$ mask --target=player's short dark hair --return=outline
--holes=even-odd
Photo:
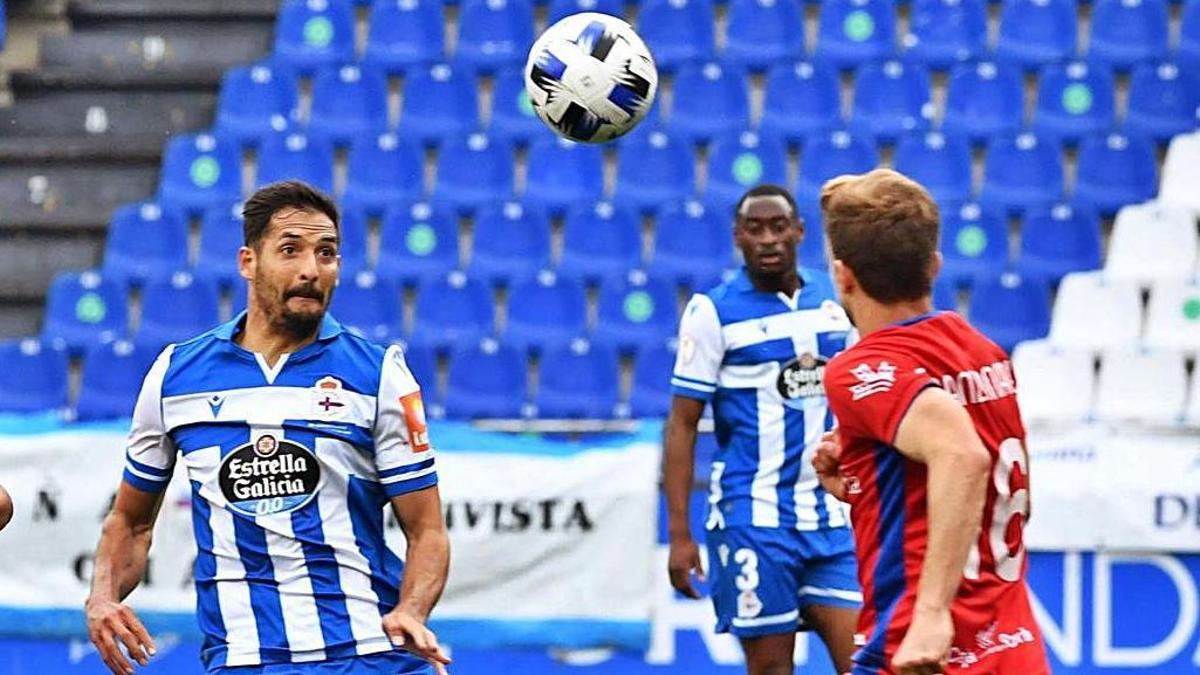
[[[931,294],[939,235],[939,210],[928,191],[916,182],[893,170],[877,169],[866,174],[839,176],[823,185],[820,200],[826,235],[834,259],[840,260],[853,271],[864,291],[878,302],[889,303],[916,300]]]
[[[330,197],[311,185],[297,180],[288,180],[269,184],[257,190],[243,205],[244,245],[256,249],[267,232],[271,218],[281,209],[289,208],[322,213],[330,218],[340,236],[340,222],[336,205]]]
[[[747,200],[758,197],[780,196],[788,203],[793,215],[798,217],[798,209],[796,201],[792,194],[786,188],[779,185],[766,183],[757,185],[745,192],[734,207],[733,216],[736,223],[742,211],[742,208]]]

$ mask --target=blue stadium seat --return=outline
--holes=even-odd
[[[528,171],[523,199],[526,203],[547,209],[557,214],[583,203],[593,203],[601,198],[604,186],[603,171],[603,157],[599,148],[556,138],[546,138],[532,144],[527,156]]]
[[[840,83],[836,71],[824,65],[802,61],[792,64],[781,64],[769,70],[765,79],[763,111],[759,131],[765,136],[781,139],[791,146],[799,146],[807,136],[822,132],[826,132],[842,124]]]
[[[366,210],[358,206],[350,205],[340,209],[339,236],[339,254],[341,258],[341,270],[344,275],[354,273],[367,268],[367,254],[369,230],[369,216]]]
[[[535,208],[529,208],[516,201],[493,206],[480,212],[474,223],[474,239],[469,270],[474,277],[495,285],[509,285],[513,279],[530,275],[549,266],[550,258],[550,237],[551,229],[549,220]]]
[[[613,200],[644,212],[653,212],[665,203],[686,198],[693,194],[695,179],[695,161],[691,145],[684,139],[670,136],[660,131],[653,131],[647,134],[639,134],[622,144],[618,157],[616,185]]]
[[[1023,133],[1018,135],[998,137],[989,144],[985,164],[985,174],[980,200],[986,209],[999,214],[1018,215],[1028,209],[1050,205],[1061,198],[1063,190],[1063,167],[1060,149],[1056,144],[1042,140],[1032,133]]]
[[[1087,208],[1061,203],[1049,208],[1036,210],[1027,214],[1023,223],[1018,268],[1023,276],[1041,278],[1055,284],[1067,273],[1100,269],[1102,248],[1100,219],[1095,212]]]
[[[727,12],[727,26],[725,46],[722,57],[726,62],[743,66],[756,70],[762,70],[777,62],[794,60],[802,57],[804,50],[804,14],[798,0],[730,0]]]
[[[179,272],[168,278],[149,281],[143,290],[141,320],[137,335],[137,341],[153,346],[185,341],[208,331],[219,323],[219,290],[213,281],[196,278],[187,272]]]
[[[201,220],[199,253],[193,271],[196,276],[211,279],[224,289],[231,289],[240,278],[238,272],[238,253],[244,242],[244,226],[242,216],[242,205],[239,203],[233,206],[213,207],[205,212]]]
[[[146,374],[161,351],[161,346],[123,340],[91,345],[83,361],[81,387],[76,405],[76,418],[80,421],[89,421],[129,417],[133,413],[137,397]]]
[[[0,50],[2,50],[6,44],[7,30],[7,15],[4,0],[0,0]]]
[[[485,133],[474,133],[462,138],[449,139],[439,150],[437,177],[432,196],[436,202],[450,205],[462,212],[473,212],[479,208],[492,203],[513,197],[513,153],[507,145],[489,138]]]
[[[639,9],[638,16],[639,33],[653,54],[656,66],[663,72],[672,72],[682,66],[712,59],[714,52],[714,20],[712,0],[646,0]]]
[[[814,268],[824,271],[828,270],[828,262],[826,257],[823,215],[818,202],[814,200],[800,200],[798,204],[799,216],[804,226],[804,234],[798,249],[798,262],[801,266]]]
[[[526,147],[532,139],[548,135],[552,133],[536,115],[524,84],[524,74],[519,70],[508,70],[496,76],[495,86],[493,91],[491,115],[488,132],[493,139],[515,146]]]
[[[364,63],[379,67],[391,74],[402,73],[410,68],[423,66],[444,60],[444,26],[443,3],[438,0],[376,0],[371,9],[368,37],[363,59]]]
[[[618,283],[609,283],[600,288],[598,321],[593,333],[594,343],[615,347],[624,353],[636,352],[645,347],[657,344],[675,333],[677,318],[677,300],[674,290],[663,280],[650,277],[640,270],[635,270],[628,273],[625,279]]]
[[[957,134],[936,132],[905,135],[898,141],[893,160],[895,169],[922,184],[939,204],[963,202],[970,199],[973,190],[971,176],[972,164],[970,147],[966,137]]]
[[[532,278],[514,284],[509,293],[507,324],[503,337],[504,341],[521,350],[536,354],[570,343],[574,339],[585,335],[587,327],[587,308],[585,291],[582,285],[573,279],[543,270]]]
[[[1191,71],[1174,63],[1142,64],[1133,69],[1130,80],[1127,112],[1123,126],[1127,132],[1149,136],[1161,143],[1167,143],[1176,135],[1193,131],[1200,122],[1200,76],[1200,59]],[[1194,5],[1200,7],[1200,3],[1192,3],[1189,7]]]
[[[895,23],[896,9],[893,0],[826,0],[821,5],[815,59],[828,61],[842,69],[852,69],[863,63],[890,58],[895,54]]]
[[[933,292],[933,301],[934,309],[940,311],[958,311],[959,307],[958,298],[958,290],[955,283],[944,276],[940,276],[934,281]]]
[[[565,220],[563,248],[560,269],[561,274],[581,279],[589,285],[597,285],[608,279],[619,278],[629,270],[640,266],[642,245],[641,224],[637,214],[627,208],[605,201],[590,205],[581,206],[569,212]]]
[[[423,183],[424,159],[422,148],[415,143],[405,140],[392,131],[379,134],[367,134],[355,140],[349,152],[346,184],[341,198],[342,206],[354,206],[364,208],[372,215],[380,215],[390,206],[405,202],[419,199],[424,193]]]
[[[245,67],[236,67],[227,71],[222,80],[215,124],[216,131],[222,135],[233,139],[242,145],[258,146],[264,138],[286,131],[296,118],[298,99],[298,85],[292,74],[284,69],[265,62]]]
[[[1193,73],[1200,68],[1200,3],[1195,0],[1188,0],[1182,9],[1181,16],[1181,24],[1179,40],[1174,56],[1178,63],[1189,66]]]
[[[1073,58],[1076,54],[1077,28],[1078,21],[1076,2],[1072,0],[1007,0],[1001,10],[999,38],[995,55],[1000,60],[1014,63],[1028,69],[1034,69],[1042,65],[1061,62]]]
[[[1125,70],[1138,63],[1162,60],[1166,57],[1168,45],[1168,8],[1166,0],[1094,0],[1091,16],[1091,25],[1088,55],[1089,60]]]
[[[364,271],[349,275],[344,273],[333,299],[331,313],[348,329],[378,343],[387,343],[398,330],[402,323],[400,291],[392,282],[371,272]]]
[[[538,417],[545,419],[608,419],[615,415],[619,394],[619,363],[616,352],[610,348],[580,339],[568,345],[548,350],[541,360],[539,384],[535,402]]]
[[[749,109],[746,82],[742,74],[713,63],[681,69],[675,79],[673,103],[669,124],[672,134],[681,136],[689,142],[702,143],[708,142],[712,137],[749,128]]]
[[[487,338],[472,344],[466,344],[454,350],[449,362],[445,403],[447,417],[456,419],[521,418],[527,398],[527,359],[517,348]]]
[[[465,66],[489,73],[510,66],[518,65],[524,61],[534,38],[534,17],[532,4],[527,0],[464,0],[459,15],[459,33],[457,45],[457,59]]]
[[[42,338],[56,348],[64,347],[77,356],[90,344],[108,342],[125,335],[127,331],[127,305],[124,290],[116,282],[106,279],[95,271],[78,273],[61,273],[55,276],[47,292]]]
[[[932,114],[931,87],[928,73],[919,65],[906,65],[896,59],[884,62],[864,64],[856,73],[854,88],[854,107],[850,123],[857,132],[887,143],[894,143],[900,135],[928,129]]]
[[[732,231],[733,223],[732,208],[725,210],[709,207],[698,201],[690,201],[660,212],[656,223],[654,254],[649,268],[655,276],[674,284],[695,287],[732,265]]]
[[[68,407],[68,359],[65,350],[55,349],[33,338],[0,341],[0,413],[31,413],[64,410]]]
[[[312,85],[312,105],[307,130],[309,135],[332,143],[340,147],[347,147],[356,138],[369,133],[379,133],[387,128],[387,108],[388,86],[384,74],[378,69],[353,65],[325,67],[317,72]]]
[[[1010,66],[989,61],[957,65],[951,72],[947,87],[945,115],[943,121],[943,129],[950,132],[966,133],[976,145],[985,143],[994,135],[1016,132],[1022,125],[1024,106],[1023,98],[1024,88],[1019,72]]]
[[[676,358],[676,347],[674,339],[660,345],[643,350],[635,360],[633,371],[632,386],[629,402],[630,416],[634,418],[643,418],[666,417],[670,409],[672,396],[670,382]]]
[[[806,142],[800,165],[800,175],[795,197],[801,201],[816,201],[822,186],[825,182],[839,175],[861,173],[874,169],[879,163],[879,156],[874,144],[867,139],[856,136],[846,131],[839,130],[830,133],[814,136]]]
[[[354,58],[355,24],[353,8],[348,0],[285,0],[279,9],[275,27],[274,55],[282,63],[304,74],[310,74],[321,66],[349,61]]]
[[[455,218],[444,210],[434,208],[427,203],[421,202],[408,207],[396,207],[385,212],[380,231],[379,256],[375,271],[381,276],[397,280],[410,287],[420,285],[428,281],[441,278],[459,267],[459,246],[458,225]]]
[[[620,18],[624,16],[624,3],[619,0],[550,0],[547,13],[547,25],[552,25],[563,18],[570,15],[583,12],[596,12]],[[658,50],[654,50],[656,65],[662,67]],[[642,6],[639,13],[644,15],[646,7]],[[645,40],[644,30],[641,34]]]
[[[210,206],[229,204],[241,198],[241,160],[239,150],[232,142],[210,134],[182,134],[173,137],[167,144],[163,156],[159,187],[159,200],[187,211],[189,215],[197,215]]]
[[[972,60],[983,55],[987,48],[987,11],[985,0],[914,0],[910,11],[909,32],[903,37],[904,57],[907,61],[923,64],[933,69],[946,70],[958,63]]]
[[[977,203],[969,202],[956,208],[949,208],[942,211],[941,251],[943,256],[942,276],[959,286],[969,286],[976,277],[994,277],[1006,268],[1009,256],[1008,224],[1006,219],[984,210]]]
[[[1097,135],[1084,139],[1080,145],[1074,193],[1074,201],[1092,206],[1104,217],[1112,216],[1122,205],[1142,202],[1154,198],[1157,190],[1157,164],[1153,143],[1140,137],[1115,133],[1107,135]]]
[[[477,88],[471,78],[446,64],[437,64],[427,68],[415,68],[406,76],[400,127],[401,135],[407,138],[416,138],[426,145],[436,145],[447,139],[461,136],[476,130],[478,126]]]
[[[707,161],[707,182],[705,201],[722,209],[731,209],[746,191],[762,182],[783,185],[787,184],[787,149],[777,137],[763,137],[754,132],[746,131],[715,139],[709,151]]]
[[[105,277],[119,283],[141,285],[151,278],[162,278],[188,265],[188,223],[176,213],[153,202],[126,204],[115,210],[110,221],[102,270]]]
[[[1035,278],[1025,278],[1018,274],[1006,272],[989,279],[977,279],[972,291],[968,318],[973,325],[1009,353],[1018,342],[1045,337],[1048,332],[1050,320],[1049,290],[1043,280]]]
[[[1106,67],[1090,67],[1081,61],[1068,64],[1047,66],[1040,77],[1034,127],[1042,137],[1059,139],[1070,144],[1077,144],[1080,138],[1090,135],[1109,131],[1115,122],[1114,99],[1115,85],[1113,77]]]
[[[302,134],[289,134],[285,136],[274,137],[265,142],[258,154],[258,164],[255,184],[260,187],[277,181],[298,179],[306,182],[329,194],[333,191],[334,151],[332,147],[320,139]]]
[[[414,345],[408,344],[401,340],[392,342],[401,347],[405,362],[407,367],[420,387],[425,404],[440,407],[443,400],[439,385],[437,358],[435,351],[425,345]]]
[[[494,306],[491,291],[482,281],[468,277],[461,272],[454,271],[440,280],[426,284],[418,294],[415,307],[413,331],[410,342],[428,346],[440,352],[444,352],[458,345],[472,344],[493,334]]]

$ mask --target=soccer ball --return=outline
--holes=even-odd
[[[631,26],[620,19],[600,13],[581,13],[566,17],[549,27],[533,44],[525,68],[525,86],[535,112],[554,132],[574,141],[600,143],[614,139],[628,132],[642,120],[653,103],[657,91],[658,73],[649,50]]]

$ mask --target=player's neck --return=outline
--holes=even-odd
[[[892,325],[929,313],[933,310],[931,297],[925,297],[914,301],[909,301],[890,304],[884,304],[873,301],[868,301],[855,308],[853,317],[856,328],[863,337]]]
[[[798,273],[793,269],[776,274],[764,274],[747,267],[746,272],[752,284],[757,290],[770,293],[783,293],[791,297],[802,285]]]
[[[316,331],[306,336],[296,336],[274,325],[265,313],[255,308],[249,308],[247,313],[243,329],[234,337],[234,341],[244,349],[261,355],[268,366],[273,366],[284,354],[291,354],[316,340]]]

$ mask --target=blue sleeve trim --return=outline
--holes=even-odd
[[[672,379],[681,381],[685,383],[690,383],[700,385],[707,388],[715,388],[717,384],[716,382],[702,380],[678,374],[673,374]]]
[[[151,466],[134,460],[127,451],[126,458],[128,463],[135,469],[141,472],[164,478],[170,478],[172,471],[170,468],[160,468]]]
[[[384,484],[384,488],[386,493],[389,498],[399,496],[427,488],[436,485],[438,481],[436,472],[407,481],[402,481]]]
[[[380,478],[387,478],[424,469],[434,465],[434,459],[430,458],[426,460],[410,464],[392,468],[380,470],[378,474]]]
[[[710,401],[714,392],[708,391],[702,391],[684,386],[674,385],[671,389],[673,395],[689,398],[706,402]]]
[[[144,492],[157,494],[163,492],[169,483],[169,477],[160,482],[150,481],[137,476],[127,469],[123,472],[123,481],[135,488]]]

